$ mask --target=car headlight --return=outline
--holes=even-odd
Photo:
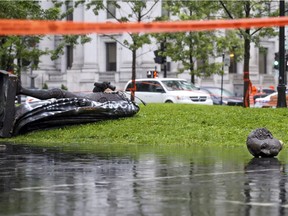
[[[179,100],[190,100],[190,97],[186,96],[176,96],[176,99]]]

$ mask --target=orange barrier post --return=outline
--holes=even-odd
[[[255,103],[254,99],[254,95],[257,93],[257,89],[256,86],[252,86],[250,95],[249,96],[250,107],[254,107]]]

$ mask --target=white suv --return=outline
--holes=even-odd
[[[184,79],[174,78],[147,78],[143,79],[135,79],[136,85],[135,98],[136,102],[139,102],[139,99],[145,102],[150,103],[177,103],[198,104],[213,105],[213,102],[209,94],[199,90],[195,86]],[[130,92],[132,87],[132,81],[130,80],[125,86],[124,90],[125,90],[126,95],[130,95]]]

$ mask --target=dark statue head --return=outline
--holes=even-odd
[[[282,142],[279,140],[273,137],[272,133],[267,129],[265,128],[256,128],[258,129],[254,130],[248,135],[246,143],[249,151],[254,157],[273,157],[278,155],[278,154],[282,149]]]

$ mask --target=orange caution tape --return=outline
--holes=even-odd
[[[252,18],[232,20],[224,20],[190,21],[144,22],[110,23],[112,22],[100,23],[74,22],[70,21],[58,21],[36,20],[0,20],[0,35],[33,35],[56,34],[86,34],[95,33],[102,34],[123,33],[127,32],[134,33],[147,33],[176,32],[197,31],[222,29],[245,28],[283,26],[288,25],[288,17],[274,17],[272,18]]]

